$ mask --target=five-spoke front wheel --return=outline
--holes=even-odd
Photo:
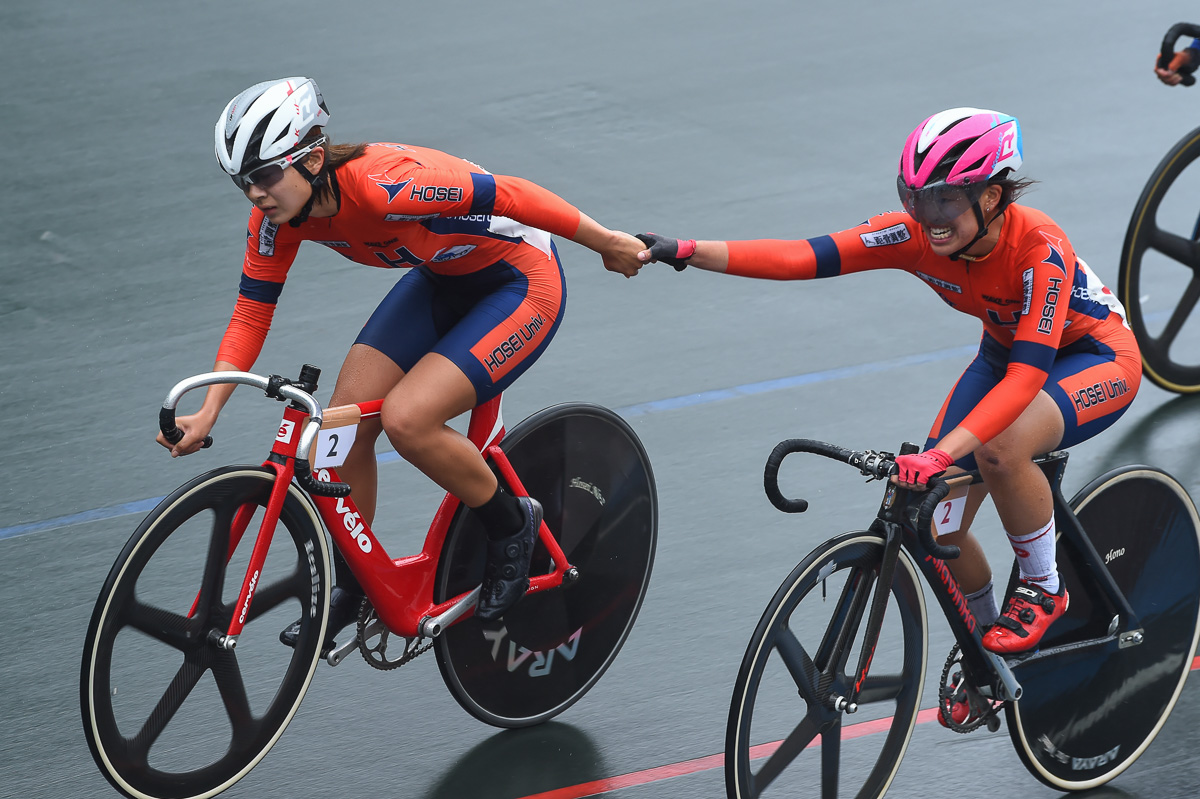
[[[731,704],[726,739],[725,765],[727,793],[733,799],[756,799],[761,796],[797,797],[882,796],[894,778],[916,722],[927,658],[925,605],[917,570],[906,553],[900,552],[882,628],[868,677],[858,695],[856,713],[846,714],[840,701],[850,693],[862,643],[862,634],[883,555],[883,540],[875,534],[850,532],[825,543],[804,559],[778,589],[759,622],[742,661]],[[855,733],[868,730],[878,734],[860,737]]]

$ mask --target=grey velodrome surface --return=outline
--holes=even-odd
[[[153,443],[156,406],[176,379],[208,369],[236,292],[247,205],[211,162],[211,124],[229,97],[259,79],[306,73],[320,80],[339,141],[384,139],[430,145],[545,184],[608,226],[709,238],[797,238],[842,229],[895,205],[893,174],[902,138],[928,113],[958,104],[997,108],[1023,120],[1028,174],[1042,181],[1027,202],[1052,213],[1093,268],[1112,285],[1128,215],[1151,168],[1196,119],[1200,92],[1161,87],[1149,72],[1155,47],[1169,23],[1200,16],[1193,3],[1175,2],[752,2],[481,2],[205,3],[9,0],[0,6],[0,109],[8,137],[0,234],[0,435],[6,462],[0,496],[0,692],[0,797],[115,796],[93,766],[79,726],[77,680],[82,638],[100,582],[140,516],[103,511],[95,521],[45,522],[160,496],[196,473],[223,463],[261,461],[279,406],[239,393],[220,422],[216,449],[175,462]],[[877,492],[836,467],[807,464],[787,473],[815,502],[806,517],[784,518],[761,497],[761,463],[777,439],[804,435],[850,446],[890,448],[922,436],[979,331],[915,281],[885,273],[817,284],[766,284],[654,267],[630,282],[603,271],[593,254],[565,242],[570,309],[555,344],[505,401],[510,422],[557,401],[586,399],[624,410],[649,450],[659,483],[661,537],[653,582],[636,629],[613,667],[591,694],[553,724],[520,733],[498,732],[467,717],[444,689],[431,658],[382,674],[353,659],[334,671],[325,667],[278,747],[228,796],[516,797],[720,753],[731,684],[754,621],[790,565],[826,536],[865,524]],[[397,276],[304,248],[258,370],[291,373],[304,361],[326,369],[326,391],[357,328]],[[928,723],[919,728],[890,796],[1052,796],[1022,769],[1004,734],[957,736]],[[1069,488],[1116,464],[1151,461],[1199,488],[1200,405],[1147,386],[1118,428],[1072,454]],[[1186,797],[1200,780],[1195,732],[1200,706],[1193,681],[1160,739],[1133,769],[1096,797]],[[379,527],[388,548],[415,548],[438,494],[405,464],[388,463]],[[724,795],[720,770],[708,770],[610,793],[647,799]],[[826,377],[724,398],[703,393],[812,373]],[[994,516],[981,523],[995,564],[1009,560]],[[938,665],[949,645],[946,630],[933,624],[929,657]],[[652,403],[700,394],[699,402]]]

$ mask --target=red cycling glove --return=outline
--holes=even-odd
[[[946,452],[936,449],[931,449],[918,454],[898,456],[895,461],[897,468],[896,475],[898,482],[923,486],[927,484],[928,480],[942,474],[955,462]]]

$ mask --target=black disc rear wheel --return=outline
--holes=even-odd
[[[437,639],[436,652],[443,679],[459,703],[474,717],[499,727],[519,727],[539,723],[560,713],[584,695],[610,665],[631,630],[647,588],[656,547],[658,498],[649,460],[633,429],[616,414],[597,405],[574,403],[547,408],[518,424],[500,444],[530,496],[542,502],[545,523],[580,576],[573,584],[527,596],[498,621],[485,623],[472,617],[451,626]],[[482,580],[485,533],[475,515],[460,507],[452,520],[441,555],[435,586],[435,602],[472,590]],[[549,555],[540,543],[534,551],[531,575],[553,571]]]
[[[1035,777],[1058,790],[1085,790],[1105,783],[1129,767],[1153,741],[1175,705],[1191,667],[1200,629],[1200,592],[1195,575],[1200,574],[1200,519],[1186,491],[1168,474],[1143,466],[1130,466],[1103,475],[1080,491],[1071,504],[1091,541],[1140,620],[1141,643],[1112,641],[1062,650],[1020,664],[1014,671],[1024,690],[1021,700],[1006,707],[1009,733],[1023,762]],[[1108,605],[1092,584],[1078,554],[1060,537],[1058,560],[1061,575],[1070,594],[1069,609],[1044,638],[1040,650],[1107,637],[1113,617]]]

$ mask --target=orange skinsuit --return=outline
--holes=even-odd
[[[296,227],[274,225],[256,208],[250,213],[243,273],[236,306],[217,356],[243,370],[251,367],[267,335],[278,298],[301,241],[315,241],[359,263],[382,268],[421,267],[435,275],[462,276],[504,264],[528,277],[531,294],[543,293],[542,310],[555,319],[562,299],[561,271],[551,247],[550,234],[571,238],[578,231],[580,211],[550,192],[521,178],[491,174],[475,164],[433,149],[390,143],[373,143],[366,147],[366,154],[337,168],[332,178],[339,211],[330,218],[310,218]],[[554,326],[546,324],[542,336],[549,336]]]
[[[1138,347],[1117,299],[1076,255],[1064,232],[1043,212],[1013,204],[1006,209],[999,240],[992,252],[978,261],[954,260],[934,254],[921,227],[904,212],[883,213],[854,228],[830,235],[796,241],[768,240],[729,242],[728,274],[784,280],[819,278],[887,268],[911,272],[934,290],[949,306],[982,320],[985,344],[990,339],[1009,352],[1003,378],[963,418],[960,424],[982,442],[989,441],[1015,421],[1046,383],[1055,360],[1062,350],[1103,352],[1107,362],[1059,381],[1063,396],[1056,396],[1070,427],[1125,408],[1131,402],[1140,381],[1141,368]],[[1096,402],[1095,385],[1102,384],[1100,402]]]

